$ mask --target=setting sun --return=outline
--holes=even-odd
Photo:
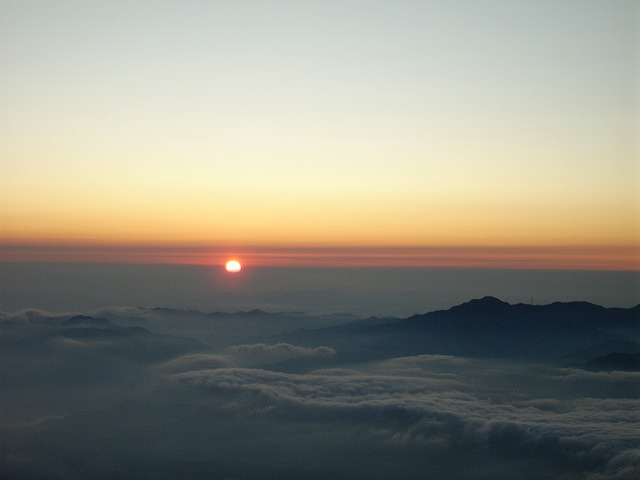
[[[225,267],[227,272],[235,273],[240,271],[242,267],[240,263],[236,260],[229,260],[228,262],[227,260]]]

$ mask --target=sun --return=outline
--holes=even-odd
[[[227,272],[236,273],[240,271],[242,267],[238,260],[230,260],[228,262],[227,260],[225,267]]]

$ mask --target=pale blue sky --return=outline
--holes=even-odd
[[[0,1],[1,127],[4,212],[14,237],[36,235],[38,229],[10,219],[63,215],[74,205],[70,195],[82,195],[107,225],[102,210],[145,210],[153,203],[184,218],[198,201],[207,216],[232,200],[239,185],[247,191],[235,204],[236,227],[256,221],[250,212],[268,198],[280,208],[294,198],[311,213],[328,204],[344,205],[351,216],[367,217],[366,204],[393,197],[388,220],[395,229],[393,213],[406,209],[430,222],[429,212],[411,210],[415,204],[430,205],[435,224],[441,216],[466,222],[464,212],[483,201],[492,213],[486,224],[494,226],[497,206],[512,204],[539,219],[535,231],[551,231],[577,217],[576,229],[586,238],[598,229],[616,233],[600,241],[629,243],[638,234],[640,9],[638,1],[223,1]],[[282,214],[298,225],[302,213],[288,206]],[[46,205],[28,196],[29,188],[42,192]],[[429,235],[415,231],[412,242],[429,242]],[[334,230],[337,240],[346,221],[337,218]]]

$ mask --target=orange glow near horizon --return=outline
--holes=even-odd
[[[0,262],[61,262],[145,264],[226,265],[233,251],[233,258],[241,258],[248,267],[376,267],[473,268],[640,271],[640,246],[467,246],[396,247],[344,246],[289,247],[261,246],[248,247],[152,245],[36,245],[0,245]]]
[[[596,203],[577,206],[528,202],[519,202],[517,198],[461,198],[456,200],[426,197],[420,200],[398,190],[390,201],[386,195],[377,200],[371,193],[364,202],[335,193],[335,198],[300,198],[294,203],[286,192],[277,197],[269,192],[251,194],[246,198],[223,206],[219,200],[199,204],[195,199],[179,202],[153,198],[155,203],[137,204],[135,199],[117,206],[105,199],[83,197],[84,203],[78,206],[76,198],[56,198],[45,204],[34,205],[25,197],[21,206],[8,204],[0,208],[0,243],[15,244],[45,243],[62,244],[155,244],[159,238],[165,244],[190,245],[246,244],[265,245],[397,246],[434,245],[463,246],[470,244],[490,246],[640,245],[640,219],[636,219],[636,206],[630,203],[627,209]]]
[[[629,2],[600,2],[583,9],[558,9],[549,2],[532,2],[527,11],[489,4],[481,16],[448,2],[436,2],[427,10],[418,2],[409,2],[400,9],[392,2],[382,2],[363,16],[353,2],[338,2],[334,11],[317,2],[302,2],[294,9],[261,1],[252,6],[221,8],[218,2],[197,2],[187,10],[178,2],[161,2],[163,15],[131,15],[126,1],[106,13],[97,1],[68,8],[36,8],[28,2],[4,2],[1,53],[4,64],[0,120],[0,261],[89,262],[223,265],[234,254],[251,266],[383,266],[640,270],[640,174],[638,97],[637,25],[630,20],[637,13]],[[122,28],[104,28],[114,18]],[[363,28],[353,29],[352,18],[358,18]],[[266,10],[274,22],[262,22]],[[166,18],[180,18],[167,27]]]

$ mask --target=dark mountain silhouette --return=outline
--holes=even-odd
[[[602,357],[615,352],[630,354],[636,353],[640,353],[640,346],[637,342],[617,340],[611,340],[590,346],[586,348],[579,348],[574,350],[569,356],[569,360],[573,363],[584,363],[597,357]]]
[[[138,307],[132,317],[129,312],[116,309],[104,311],[100,314],[118,326],[141,326],[156,332],[190,337],[202,342],[212,348],[228,347],[240,343],[261,343],[278,335],[305,328],[314,329],[337,325],[344,325],[360,318],[351,314],[309,315],[298,312],[270,312],[258,309],[245,311],[227,312],[216,311],[208,313],[192,310]]]
[[[77,326],[112,327],[116,327],[112,323],[107,320],[102,318],[98,318],[85,315],[76,315],[72,317],[57,324],[64,327],[71,326]]]
[[[16,341],[6,342],[5,346],[6,350],[27,351],[36,351],[42,354],[49,353],[66,354],[93,354],[99,352],[104,355],[134,357],[142,359],[149,359],[168,358],[176,354],[202,350],[206,349],[205,345],[191,338],[173,335],[157,333],[138,326],[129,327],[117,325],[111,321],[101,318],[82,315],[77,315],[59,322],[43,324],[36,333],[29,334]]]
[[[640,306],[628,309],[603,307],[585,302],[554,303],[546,305],[509,304],[491,296],[467,302],[449,309],[410,317],[390,326],[392,338],[379,344],[379,348],[407,354],[428,353],[443,353],[470,356],[516,358],[527,358],[543,360],[557,359],[578,348],[583,348],[610,340],[620,340],[637,333],[640,325]]]
[[[485,297],[467,302],[449,309],[416,315],[389,323],[384,321],[373,325],[361,322],[351,323],[346,326],[328,329],[299,331],[290,336],[293,340],[308,344],[323,344],[337,349],[338,355],[323,362],[343,360],[345,355],[357,358],[385,358],[394,356],[426,354],[442,354],[466,356],[532,359],[547,361],[556,361],[567,357],[577,349],[586,349],[605,342],[634,340],[640,336],[640,305],[632,308],[607,308],[585,302],[554,303],[547,305],[510,304],[493,297]]]
[[[37,330],[27,328],[22,336],[0,337],[0,359],[4,363],[0,369],[0,376],[6,386],[37,385],[65,386],[123,382],[138,370],[155,363],[180,355],[205,351],[208,347],[194,339],[181,336],[157,333],[141,327],[127,327],[119,326],[106,319],[82,315],[78,315],[67,319],[38,323]]]
[[[467,302],[449,309],[413,316],[403,320],[402,324],[408,327],[426,323],[448,329],[466,326],[482,331],[491,331],[514,327],[519,328],[526,326],[537,328],[550,328],[554,329],[573,328],[583,329],[588,328],[596,328],[607,329],[640,327],[640,305],[629,309],[617,308],[606,308],[586,302],[571,302],[565,303],[557,302],[547,305],[510,304],[493,297],[486,297]]]
[[[618,352],[612,352],[610,354],[596,358],[588,362],[585,366],[587,369],[594,370],[601,370],[610,371],[614,370],[631,371],[640,371],[640,353],[636,353],[630,354]]]

